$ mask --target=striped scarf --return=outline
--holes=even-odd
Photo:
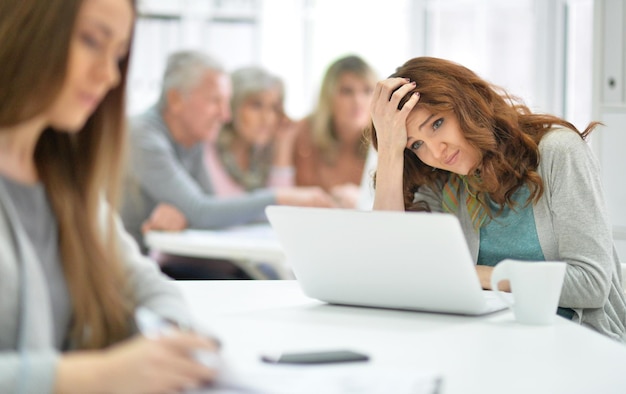
[[[466,189],[467,195],[465,202],[470,218],[476,231],[478,231],[487,218],[487,213],[482,205],[476,197],[476,194],[471,192],[465,176],[450,174],[450,176],[443,188],[442,205],[443,210],[453,214],[457,214],[459,207],[459,201],[461,194],[461,186]]]

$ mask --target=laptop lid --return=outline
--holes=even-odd
[[[305,293],[309,296],[329,303],[464,314],[485,314],[486,302],[458,219],[450,214],[352,210],[283,206],[267,206],[266,213],[297,279]]]

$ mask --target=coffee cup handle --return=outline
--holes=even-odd
[[[510,279],[509,275],[509,271],[510,261],[504,260],[496,265],[492,271],[491,280],[491,287],[496,296],[506,304],[509,308],[513,308],[514,304],[508,298],[503,296],[501,291],[497,289],[499,282],[506,279]]]

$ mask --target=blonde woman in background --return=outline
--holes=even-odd
[[[298,133],[294,155],[296,174],[296,184],[300,186],[318,185],[331,194],[338,206],[345,208],[352,208],[356,206],[368,148],[362,132],[369,126],[370,119],[369,110],[370,102],[377,77],[375,71],[361,57],[350,55],[338,59],[329,66],[324,76],[316,108],[311,114],[298,123]]]
[[[61,392],[90,393],[170,393],[197,386],[212,379],[215,372],[196,361],[192,352],[201,349],[215,351],[215,343],[197,335],[174,330],[167,336],[148,339],[135,333],[134,310],[139,307],[145,307],[179,324],[190,325],[190,316],[181,296],[151,261],[142,257],[136,244],[124,230],[114,210],[122,163],[119,157],[125,146],[124,96],[132,29],[136,13],[134,2],[127,0],[0,0],[0,191],[0,393],[39,393]]]

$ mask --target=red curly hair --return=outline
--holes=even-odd
[[[489,83],[465,67],[447,60],[430,57],[419,57],[409,60],[390,76],[408,78],[416,83],[416,87],[401,100],[399,109],[405,104],[414,92],[420,92],[420,98],[416,108],[421,107],[433,113],[452,111],[457,118],[461,129],[468,142],[480,152],[479,164],[469,172],[480,176],[467,176],[468,186],[476,192],[476,196],[491,217],[492,213],[485,201],[486,196],[502,207],[516,205],[511,196],[523,185],[527,185],[531,191],[528,203],[537,201],[543,193],[543,182],[537,171],[540,158],[538,145],[542,137],[556,125],[575,131],[584,139],[600,123],[592,121],[581,134],[570,122],[555,116],[546,114],[535,114],[517,98],[511,96],[502,89]],[[414,193],[420,185],[427,185],[434,189],[443,185],[450,178],[450,171],[436,170],[420,161],[415,153],[405,148],[404,155],[404,202],[406,210],[430,210],[424,203],[414,203]],[[370,130],[370,138],[373,145],[377,149],[376,131],[372,123]]]

